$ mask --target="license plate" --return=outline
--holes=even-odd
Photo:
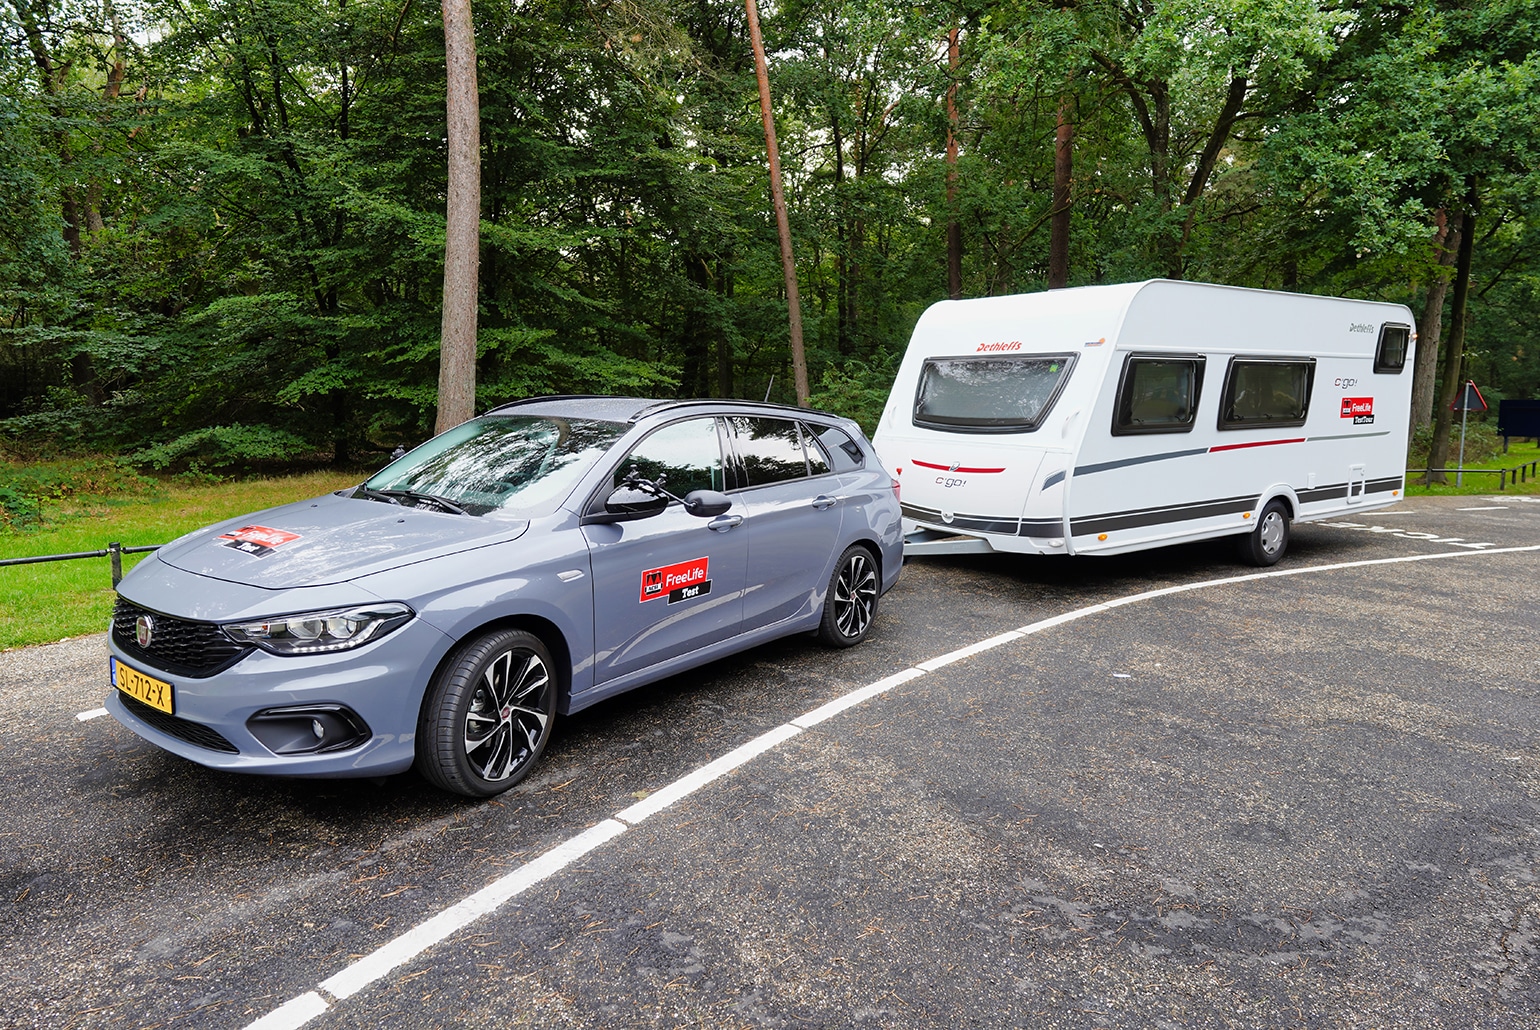
[[[111,677],[113,685],[123,693],[167,714],[174,714],[173,685],[138,671],[113,658],[111,662]]]

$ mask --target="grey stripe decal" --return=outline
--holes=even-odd
[[[1074,471],[1077,476],[1141,464],[1188,456],[1207,454],[1209,449],[1205,447],[1132,458],[1077,467]]]
[[[1046,490],[1055,485],[1063,481],[1066,477],[1066,472],[1062,470],[1050,475],[1043,483],[1041,489]]]
[[[1307,438],[1311,441],[1342,440],[1347,439],[1363,439],[1390,435],[1390,430],[1365,433],[1355,433],[1326,436],[1314,436]]]
[[[940,511],[902,503],[900,512],[906,517],[919,521],[955,530],[964,530],[1002,535],[1017,535],[1019,522],[1019,518],[982,515],[954,514],[950,521],[943,520]]]
[[[1088,517],[1072,521],[1072,533],[1076,536],[1147,526],[1250,511],[1254,509],[1255,495],[1149,509],[1137,510]]]

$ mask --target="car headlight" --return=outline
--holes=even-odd
[[[287,656],[334,652],[354,648],[384,636],[409,621],[416,614],[407,605],[396,603],[378,604],[281,616],[263,620],[226,624],[222,628],[226,635],[238,643],[253,645],[273,654]]]

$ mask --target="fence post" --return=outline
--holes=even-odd
[[[120,542],[109,542],[108,548],[111,560],[111,566],[112,584],[115,590],[122,578],[122,546]]]

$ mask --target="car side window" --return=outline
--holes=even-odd
[[[639,443],[616,469],[614,479],[617,485],[634,467],[641,476],[661,483],[669,492],[681,497],[693,490],[704,489],[720,491],[724,489],[723,465],[716,419],[708,417],[691,419],[667,425],[649,435]]]
[[[808,425],[804,423],[799,423],[805,453],[810,475],[815,476],[827,474],[831,471],[829,463]]]
[[[822,445],[822,449],[829,457],[833,470],[837,472],[845,472],[857,470],[865,466],[865,455],[858,444],[844,431],[838,428],[813,424],[805,427],[813,434]],[[811,443],[809,447],[810,459],[815,449]]]
[[[747,477],[747,486],[752,487],[808,477],[808,465],[797,423],[791,420],[740,416],[728,419],[733,426],[735,446]]]
[[[1204,359],[1200,357],[1176,358],[1159,358],[1130,356],[1125,364],[1119,388],[1112,431],[1114,435],[1153,433],[1190,432],[1193,427],[1204,369]]]

